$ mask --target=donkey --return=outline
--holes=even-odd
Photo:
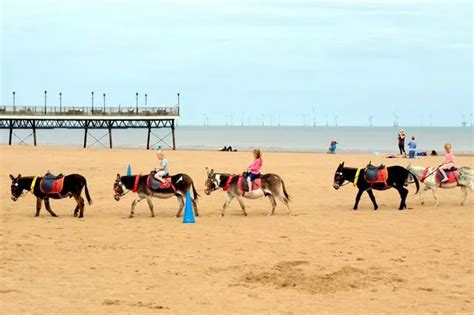
[[[344,162],[339,164],[339,165],[335,173],[333,185],[334,189],[338,190],[338,189],[346,184],[343,183],[347,180],[347,184],[351,182],[358,188],[358,191],[353,209],[357,211],[359,202],[363,192],[367,192],[374,206],[374,210],[378,210],[378,206],[372,190],[386,190],[392,187],[398,191],[401,197],[399,210],[407,209],[406,198],[408,194],[408,190],[403,187],[412,182],[409,182],[410,175],[412,175],[417,189],[415,194],[417,194],[419,190],[419,183],[416,177],[406,169],[400,166],[393,166],[387,167],[387,173],[388,175],[385,183],[378,184],[372,184],[367,181],[364,176],[365,172],[365,168],[354,168],[344,167]]]
[[[167,199],[176,196],[178,200],[179,206],[176,217],[179,218],[185,206],[184,199],[188,190],[192,188],[193,192],[192,202],[195,215],[199,216],[196,202],[199,196],[195,188],[193,181],[190,176],[181,173],[170,177],[169,178],[171,186],[167,188],[151,189],[147,183],[148,177],[154,175],[143,175],[123,176],[117,175],[114,185],[114,200],[119,201],[121,197],[131,191],[136,192],[138,196],[132,203],[129,218],[133,218],[136,204],[146,198],[151,213],[151,217],[155,216],[151,198],[154,197],[162,199]]]
[[[86,178],[78,174],[72,174],[64,176],[62,189],[57,193],[44,193],[40,186],[43,177],[37,177],[33,176],[23,177],[19,174],[16,178],[12,175],[10,175],[11,182],[11,199],[15,201],[26,192],[30,192],[37,198],[36,207],[36,212],[35,217],[39,216],[43,200],[45,204],[46,210],[54,217],[58,217],[52,210],[48,199],[62,199],[68,197],[74,197],[77,203],[77,205],[74,211],[74,217],[83,218],[85,205],[84,199],[81,197],[82,189],[85,188],[85,195],[89,205],[92,205],[92,201],[88,190]]]
[[[224,217],[226,209],[234,198],[238,200],[244,216],[248,216],[242,198],[252,199],[256,199],[264,197],[268,197],[272,206],[272,210],[268,215],[270,216],[274,214],[276,207],[276,198],[286,205],[288,214],[291,215],[291,213],[289,205],[290,197],[287,192],[284,182],[279,175],[273,174],[266,174],[261,176],[261,188],[255,189],[250,193],[243,191],[239,188],[239,179],[241,175],[236,175],[221,173],[215,173],[213,169],[210,170],[206,167],[207,175],[207,179],[205,183],[205,192],[208,196],[214,191],[220,188],[227,192],[227,198],[223,206],[221,217]]]
[[[457,182],[447,183],[441,183],[441,186],[436,180],[436,176],[437,168],[429,167],[412,166],[410,163],[407,167],[407,170],[414,174],[416,177],[418,179],[425,184],[424,188],[420,191],[420,200],[422,205],[425,203],[424,199],[423,192],[430,190],[432,191],[437,207],[439,207],[438,188],[447,189],[455,188],[456,187],[460,187],[463,193],[463,197],[460,203],[461,207],[464,205],[468,195],[468,189],[473,191],[474,187],[474,175],[472,169],[468,167],[462,167],[458,169],[457,178]]]

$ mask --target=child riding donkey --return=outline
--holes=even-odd
[[[259,148],[253,150],[254,161],[250,165],[247,172],[247,176],[248,192],[252,194],[252,189],[253,183],[256,179],[260,177],[261,170],[263,163],[262,158],[262,154],[261,149],[257,149]]]

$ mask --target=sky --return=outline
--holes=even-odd
[[[432,0],[317,0],[313,1],[297,0],[254,1],[242,0],[177,0],[173,1],[129,0],[1,0],[0,104],[12,105],[12,91],[16,92],[16,105],[43,105],[44,90],[48,90],[48,105],[59,105],[59,91],[63,96],[63,105],[91,105],[91,91],[96,92],[95,104],[102,104],[102,93],[106,93],[107,106],[135,105],[135,93],[139,92],[139,104],[143,105],[146,92],[149,106],[173,105],[180,92],[181,124],[202,125],[206,120],[210,124],[253,124],[312,125],[313,121],[320,125],[367,125],[371,115],[373,125],[391,125],[397,115],[400,125],[419,125],[460,126],[463,116],[469,121],[473,111],[472,2],[463,0],[436,1]]]

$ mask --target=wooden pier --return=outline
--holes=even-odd
[[[161,107],[107,107],[101,108],[83,107],[66,107],[22,106],[0,106],[0,129],[9,129],[9,145],[12,145],[12,137],[15,131],[19,129],[31,130],[33,138],[33,145],[37,146],[36,130],[43,129],[84,129],[84,138],[83,147],[87,148],[87,143],[89,131],[95,129],[100,129],[104,130],[108,133],[109,147],[113,148],[113,129],[126,129],[130,128],[139,129],[148,129],[147,136],[146,149],[150,149],[150,143],[153,129],[169,129],[171,133],[167,136],[163,137],[158,137],[158,142],[167,146],[175,150],[176,146],[175,134],[176,122],[179,117],[179,106]],[[173,138],[171,145],[165,141],[169,135]],[[99,142],[103,137],[95,141]]]

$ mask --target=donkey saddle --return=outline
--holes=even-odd
[[[380,166],[376,166],[369,163],[366,168],[365,173],[365,177],[366,181],[370,183],[370,184],[383,183],[386,185],[386,183],[388,176],[388,171],[386,167],[382,164]]]
[[[57,176],[52,174],[49,172],[45,174],[45,175],[42,179],[40,184],[40,188],[43,193],[48,194],[59,194],[63,188],[64,178],[62,174],[57,175]]]
[[[166,177],[162,179],[166,181],[164,183],[156,179],[155,176],[156,172],[152,171],[149,176],[148,174],[147,181],[147,187],[154,191],[172,188],[175,192],[176,190],[172,183],[171,177]]]

